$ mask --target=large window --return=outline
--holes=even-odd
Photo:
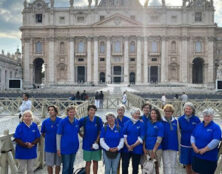
[[[173,41],[171,43],[171,49],[174,53],[176,50],[176,43],[177,42]]]
[[[65,50],[65,46],[64,42],[61,42],[60,45],[60,54],[64,54]]]
[[[36,41],[36,54],[41,54],[42,52],[42,44],[39,40],[37,43]]]
[[[78,53],[84,53],[84,49],[85,51],[84,47],[84,43],[85,42],[81,41],[78,43]]]
[[[114,44],[114,53],[121,53],[121,42],[119,41],[115,41]]]
[[[36,14],[36,23],[42,23],[42,14]]]
[[[196,12],[195,15],[195,22],[201,22],[202,20],[202,13],[200,12]]]
[[[156,41],[152,41],[152,52],[157,52],[158,50],[158,46]]]
[[[136,51],[136,45],[135,41],[131,41],[130,44],[130,53],[135,53]]]
[[[200,41],[196,41],[195,46],[195,51],[199,53],[202,52],[202,45]]]
[[[103,40],[101,43],[100,41],[100,50],[99,48],[100,53],[104,54],[105,52],[105,44]]]

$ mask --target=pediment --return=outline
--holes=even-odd
[[[140,26],[141,24],[141,23],[135,20],[131,19],[128,17],[124,16],[120,14],[115,14],[107,18],[105,18],[105,19],[94,24],[93,23],[93,27],[125,27],[136,26]]]

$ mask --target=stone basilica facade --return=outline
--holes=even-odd
[[[217,76],[216,73],[219,62],[222,58],[222,29],[218,27],[214,22],[214,10],[213,0],[183,0],[182,6],[165,6],[165,0],[162,0],[162,6],[148,6],[148,0],[142,6],[138,0],[94,0],[89,0],[88,7],[77,7],[74,0],[69,0],[70,7],[54,7],[54,0],[47,3],[43,0],[36,0],[32,3],[27,3],[25,0],[23,13],[23,25],[20,29],[22,33],[23,71],[24,87],[30,87],[34,84],[57,85],[73,85],[79,83],[92,83],[96,85],[100,83],[123,83],[125,84],[134,83],[138,85],[155,83],[166,84],[195,84],[213,87]]]

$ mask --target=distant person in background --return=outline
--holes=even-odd
[[[127,101],[127,96],[126,91],[125,91],[122,96],[122,104],[126,105]]]
[[[99,98],[99,108],[102,109],[103,109],[103,105],[104,95],[102,91],[100,91]]]
[[[85,89],[81,95],[81,100],[86,100],[87,96],[86,91]]]
[[[179,98],[178,94],[175,94],[174,99],[178,100],[177,99]]]
[[[14,136],[16,144],[15,156],[15,160],[16,158],[18,162],[18,170],[17,174],[23,174],[27,172],[29,174],[34,174],[34,169],[35,161],[37,157],[37,144],[40,140],[40,135],[37,124],[33,122],[33,116],[32,111],[28,110],[23,113],[21,118],[22,120],[17,127]]]
[[[81,100],[80,92],[78,90],[75,97],[76,100]]]
[[[182,95],[181,94],[181,99],[183,103],[186,103],[188,101],[188,97],[186,93],[184,91]]]
[[[25,93],[23,95],[23,99],[22,103],[19,108],[20,113],[19,116],[20,119],[22,115],[25,111],[30,110],[31,110],[32,104],[31,100],[29,100],[29,94]]]
[[[161,98],[162,106],[162,108],[165,106],[166,102],[167,99],[165,94],[163,94]]]
[[[74,99],[75,101],[75,95],[73,93],[73,95],[71,95],[71,97],[68,98],[73,101]]]
[[[95,104],[98,109],[100,104],[99,96],[99,92],[97,91],[95,95]]]

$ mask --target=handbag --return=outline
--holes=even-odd
[[[115,159],[117,156],[119,152],[115,152],[105,151],[106,155],[109,159]]]
[[[149,155],[147,155],[147,159],[144,163],[143,165],[142,174],[151,174],[155,173],[155,160],[152,160]]]
[[[73,173],[76,174],[86,174],[86,172],[85,167],[83,167],[78,169]]]

